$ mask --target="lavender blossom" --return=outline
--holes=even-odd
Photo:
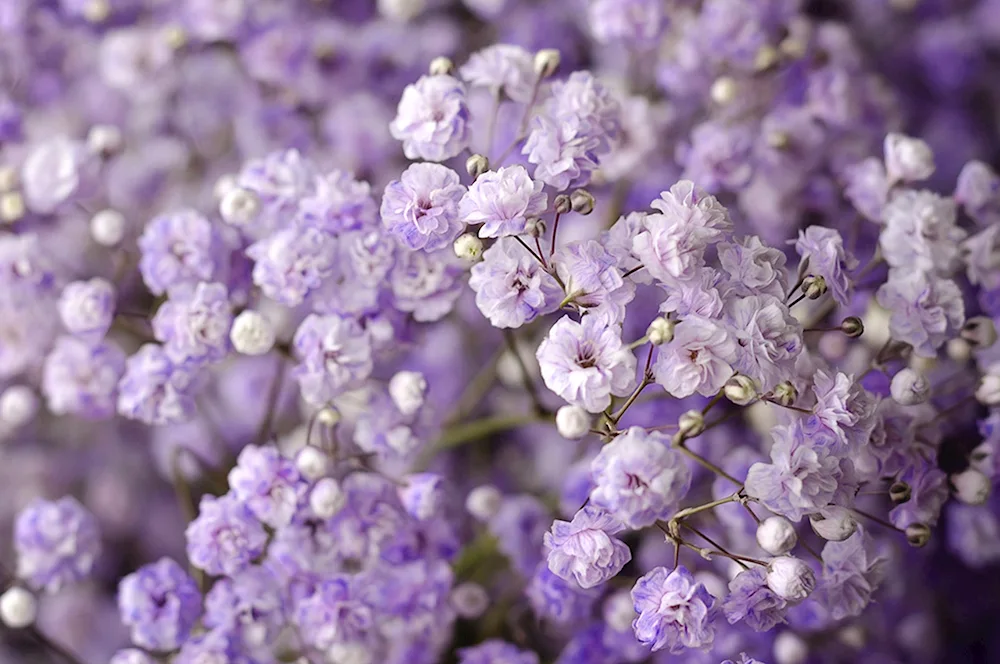
[[[574,580],[583,588],[592,588],[615,576],[632,557],[627,545],[611,536],[623,529],[620,523],[614,516],[601,509],[588,506],[580,510],[570,522],[556,520],[553,524],[551,531],[545,534],[544,544],[548,549],[548,564],[550,571],[565,580]]]
[[[263,551],[268,536],[261,524],[234,494],[229,494],[221,497],[203,496],[200,502],[198,517],[188,525],[185,532],[188,558],[192,565],[212,575],[233,575],[243,570]]]
[[[818,226],[811,226],[800,233],[794,247],[804,262],[808,260],[806,274],[822,277],[834,300],[841,305],[847,304],[852,288],[852,282],[846,273],[858,267],[857,261],[844,247],[839,231]]]
[[[18,513],[14,526],[13,542],[17,560],[17,577],[23,580],[33,588],[53,594],[68,585],[83,580],[92,572],[102,549],[96,518],[74,498],[67,496],[56,501],[34,500]]]
[[[404,244],[411,249],[424,249],[431,251],[447,247],[461,232],[465,225],[459,220],[458,207],[466,191],[465,187],[461,185],[458,174],[446,167],[431,163],[411,164],[399,179],[392,182],[386,187],[381,204],[381,223]]]
[[[320,316],[313,314],[306,318],[299,327],[293,340],[293,347],[300,362],[293,371],[305,399],[317,405],[322,405],[341,392],[355,385],[372,372],[372,353],[370,338],[353,319],[336,316]]]
[[[697,393],[707,396],[715,395],[735,371],[734,366],[738,360],[737,350],[739,345],[727,329],[713,321],[695,316],[688,316],[676,325],[672,342],[661,347],[654,364],[653,371],[657,382],[675,397],[682,398]]]
[[[126,360],[124,352],[115,345],[102,342],[93,346],[75,337],[66,336],[58,338],[46,359],[42,374],[41,387],[49,410],[56,414],[71,414],[90,419],[108,419],[116,413],[116,402],[119,382],[125,370]]]
[[[218,361],[224,358],[230,347],[229,334],[232,318],[229,295],[225,286],[218,283],[200,283],[192,290],[177,290],[157,311],[152,320],[152,328],[157,340],[161,341],[168,356],[176,363],[197,363]]]
[[[276,448],[269,446],[251,446],[244,447],[238,456],[235,467],[229,472],[228,483],[233,496],[244,504],[255,517],[263,523],[275,529],[289,524],[299,508],[305,496],[307,486],[292,462],[280,455]]]
[[[211,281],[219,274],[220,239],[211,222],[195,210],[182,210],[175,213],[162,215],[151,220],[138,240],[138,246],[141,253],[139,269],[147,286],[153,294],[160,295],[179,286],[193,286],[199,282]]]
[[[468,225],[483,224],[478,234],[482,238],[524,234],[528,217],[543,214],[547,206],[547,196],[543,191],[543,184],[530,178],[523,166],[511,166],[488,172],[477,178],[462,198],[459,205],[459,214],[462,221]]]
[[[126,360],[125,370],[118,384],[117,410],[120,415],[152,425],[162,425],[182,422],[190,418],[196,408],[191,390],[194,372],[190,366],[173,363],[163,347],[155,344],[145,344],[135,354]]]
[[[58,305],[60,319],[68,332],[83,339],[93,342],[101,340],[110,328],[115,313],[115,290],[112,284],[103,279],[95,278],[85,282],[81,281],[68,283],[61,293]]]
[[[708,649],[714,641],[715,633],[713,623],[719,611],[715,606],[716,601],[701,583],[696,582],[689,571],[682,565],[670,572],[662,567],[657,567],[639,579],[632,590],[632,596],[638,616],[633,624],[636,637],[641,643],[650,645],[654,652],[668,647],[671,653],[680,653],[686,648]]]
[[[619,324],[624,321],[626,306],[635,296],[635,284],[622,278],[615,258],[598,242],[592,240],[585,242],[574,242],[563,247],[553,258],[557,273],[561,278],[569,297],[577,304],[586,310],[587,315],[601,318],[612,324]]]
[[[755,631],[764,632],[771,630],[774,626],[785,622],[785,614],[788,603],[769,588],[766,581],[767,574],[765,568],[755,567],[740,572],[729,583],[729,594],[724,601],[723,610],[730,625],[743,621]]]
[[[404,153],[408,159],[420,159],[439,162],[458,155],[467,145],[469,134],[468,122],[469,112],[467,105],[465,88],[460,81],[448,75],[422,76],[417,82],[406,87],[400,100],[397,115],[390,125],[391,136],[403,142]]]
[[[149,650],[167,651],[175,650],[187,640],[202,611],[202,597],[194,580],[171,558],[163,558],[123,578],[119,584],[118,603],[123,623],[130,628],[132,642]]]
[[[918,271],[899,268],[890,271],[889,280],[878,289],[876,297],[879,304],[891,312],[890,332],[895,340],[908,343],[913,346],[915,354],[925,357],[935,357],[938,348],[950,338],[954,337],[965,321],[964,306],[960,290],[953,281]]]
[[[552,275],[545,271],[537,259],[531,256],[513,238],[500,238],[495,244],[483,253],[482,261],[472,267],[468,285],[476,292],[476,306],[495,328],[516,328],[529,323],[540,315],[553,312],[561,302],[564,292]]]

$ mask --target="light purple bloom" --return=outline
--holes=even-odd
[[[324,580],[307,596],[296,602],[294,610],[294,620],[307,642],[315,647],[325,650],[338,643],[364,643],[369,640],[376,626],[372,608],[361,600],[358,586],[363,579],[352,583],[352,577],[338,575]]]
[[[638,615],[633,624],[635,635],[640,642],[651,646],[654,652],[668,647],[671,653],[680,653],[686,648],[708,649],[712,645],[715,635],[713,622],[718,612],[715,599],[701,583],[697,583],[689,571],[682,565],[669,572],[663,567],[656,567],[637,581],[631,592],[635,610]]]
[[[786,305],[775,296],[766,295],[735,298],[730,300],[726,311],[727,319],[736,343],[737,359],[735,363],[736,370],[754,379],[763,391],[769,391],[777,384],[793,375],[795,362],[803,348],[802,329],[798,321],[791,316]]]
[[[229,664],[250,664],[250,660],[245,657],[235,635],[228,630],[216,629],[199,635],[185,642],[174,658],[171,664],[202,664],[206,662],[225,662]]]
[[[601,318],[611,324],[624,321],[626,305],[635,297],[635,285],[633,281],[623,279],[615,258],[598,241],[590,240],[581,242],[573,242],[561,248],[553,258],[557,272],[573,302],[584,308],[587,315]]]
[[[404,155],[409,159],[440,162],[457,155],[467,146],[469,137],[469,113],[464,85],[458,80],[449,75],[427,75],[405,88],[398,106],[397,115],[390,125],[390,131],[393,137],[403,142]]]
[[[315,227],[292,226],[281,230],[250,246],[246,251],[247,256],[254,260],[253,281],[269,297],[288,306],[295,306],[302,303],[308,294],[320,287],[324,280],[334,274],[337,255],[337,243],[335,237]]]
[[[132,642],[144,648],[156,651],[173,651],[186,641],[202,612],[202,597],[194,580],[173,559],[164,557],[158,561],[144,566],[123,578],[118,586],[118,605],[123,623],[130,628]]]
[[[619,329],[594,316],[586,316],[578,323],[567,315],[555,323],[539,347],[536,354],[543,379],[547,387],[571,404],[581,406],[593,413],[601,412],[610,405],[612,395],[621,396],[628,394],[635,384],[636,358],[622,343]]]
[[[101,539],[97,522],[93,515],[73,497],[67,496],[55,501],[36,499],[19,512],[14,525],[13,542],[17,560],[17,576],[34,589],[43,590],[47,593],[54,593],[68,585],[82,580],[90,575],[102,550]]]
[[[211,281],[221,268],[220,258],[223,254],[219,237],[211,222],[195,210],[181,210],[176,212],[158,216],[151,220],[138,240],[138,246],[141,253],[139,268],[145,283],[153,294],[160,295],[178,286],[191,285],[204,281]]]
[[[432,251],[446,247],[462,232],[464,225],[459,219],[459,203],[466,191],[456,172],[442,165],[431,163],[411,164],[398,179],[386,186],[381,205],[381,219],[384,227],[410,249],[424,249]]]
[[[601,233],[600,241],[611,255],[616,259],[620,268],[627,271],[640,265],[640,261],[633,251],[633,239],[636,235],[644,230],[643,222],[646,214],[641,212],[632,212],[619,218],[611,228]],[[650,283],[652,279],[651,275],[644,269],[628,277],[637,283]]]
[[[882,254],[890,267],[899,267],[914,271],[949,273],[958,263],[960,243],[966,238],[967,232],[957,225],[957,207],[953,199],[942,197],[929,191],[903,190],[892,197],[884,209],[882,216],[884,227],[879,239]]]
[[[721,243],[718,248],[719,262],[731,278],[729,285],[732,291],[741,296],[754,295],[770,295],[783,300],[785,296],[787,276],[785,271],[786,257],[781,251],[764,245],[757,236],[748,236],[739,241]]]
[[[922,458],[904,469],[896,478],[906,483],[911,487],[911,496],[909,500],[893,508],[889,513],[889,521],[899,529],[904,529],[911,525],[919,523],[931,527],[937,524],[942,509],[949,496],[948,476],[932,461]]]
[[[963,207],[968,214],[981,224],[994,223],[1000,210],[1000,177],[989,165],[981,161],[973,160],[964,165],[958,177],[955,191],[953,196],[956,202]]]
[[[716,319],[722,313],[724,306],[721,290],[728,287],[721,273],[713,268],[705,265],[696,269],[691,278],[686,281],[662,283],[657,284],[666,291],[667,295],[659,307],[659,311],[664,314],[674,314],[674,317],[682,320],[689,317],[695,317],[705,319]]]
[[[293,370],[293,375],[299,383],[304,399],[318,406],[324,404],[339,393],[354,386],[360,381],[368,377],[373,367],[371,340],[368,335],[355,320],[334,315],[324,316],[312,314],[301,323],[293,338],[293,348],[300,362]]]
[[[590,503],[603,508],[630,528],[637,529],[652,525],[657,519],[665,517],[675,510],[690,488],[691,474],[684,457],[669,445],[669,437],[658,432],[647,432],[639,427],[632,427],[604,446],[591,463],[591,470],[594,486],[590,494]]]
[[[593,607],[600,594],[599,590],[594,588],[584,589],[573,581],[567,581],[552,572],[543,560],[536,568],[524,592],[538,617],[548,619],[559,625],[568,626],[577,624],[587,619],[590,615]]]
[[[767,570],[762,567],[756,567],[742,571],[729,582],[729,594],[724,601],[723,610],[730,625],[742,621],[754,630],[760,632],[765,632],[784,622],[788,602],[775,594],[766,584]]]
[[[433,322],[441,319],[452,310],[465,285],[460,278],[465,273],[451,249],[444,249],[433,253],[421,251],[402,252],[389,275],[389,284],[396,309],[411,314],[414,320],[421,322]]]
[[[697,125],[691,132],[689,144],[682,145],[678,151],[679,161],[684,164],[683,178],[697,183],[710,192],[741,189],[749,183],[754,174],[753,150],[758,129],[756,125],[710,120]]]
[[[868,220],[878,223],[882,218],[883,211],[889,196],[889,184],[883,163],[879,158],[871,157],[845,169],[843,174],[844,186],[844,194],[855,208],[859,212]]]
[[[199,363],[219,361],[225,357],[230,347],[229,334],[232,318],[229,294],[225,286],[218,283],[200,283],[192,289],[178,289],[160,306],[152,320],[152,329],[157,340],[163,342],[166,353],[176,363],[192,362]]]
[[[525,576],[531,575],[539,563],[543,563],[542,548],[544,538],[552,519],[546,507],[536,498],[528,494],[505,497],[498,511],[489,521],[489,530],[497,539],[499,549],[510,559],[513,566]]]
[[[682,398],[698,393],[704,396],[714,396],[734,373],[733,365],[738,361],[737,350],[739,346],[728,329],[713,321],[692,315],[685,318],[675,326],[673,341],[660,347],[653,368],[656,381],[675,397]]]
[[[268,567],[253,565],[233,576],[220,578],[212,586],[205,599],[205,613],[204,622],[206,627],[232,629],[241,633],[243,642],[250,646],[271,643],[286,625],[284,587],[277,575]]]
[[[406,512],[418,520],[425,521],[439,515],[443,511],[447,495],[445,478],[435,473],[414,473],[407,476],[404,481],[404,486],[400,486],[397,491],[402,505]]]
[[[586,135],[597,141],[597,148],[600,153],[607,153],[619,137],[621,130],[621,107],[616,95],[587,71],[578,71],[572,73],[567,79],[553,83],[551,91],[552,95],[546,104],[545,111],[552,119],[559,123],[577,123]]]
[[[278,528],[289,524],[303,500],[308,488],[292,461],[282,456],[274,446],[249,445],[240,452],[235,467],[228,473],[228,482],[232,495],[244,504],[257,519],[273,528]]]
[[[285,224],[289,218],[294,216],[300,200],[311,192],[317,178],[315,166],[301,155],[298,150],[293,149],[271,153],[261,159],[254,159],[247,162],[239,174],[237,180],[238,186],[256,195],[261,206],[256,219],[252,222],[250,230],[254,231],[253,236],[259,238]]]
[[[961,291],[952,280],[908,268],[895,268],[890,271],[889,280],[878,289],[876,296],[879,305],[891,312],[890,331],[893,339],[912,345],[916,354],[923,357],[935,357],[938,349],[950,338],[955,337],[965,321],[964,305]]]
[[[842,305],[847,305],[852,289],[852,283],[846,272],[856,268],[858,264],[856,259],[844,249],[842,238],[838,230],[813,225],[800,232],[798,239],[794,242],[796,250],[802,259],[809,261],[806,274],[823,277],[834,301]]]
[[[192,565],[212,575],[233,575],[248,567],[253,560],[262,553],[267,541],[267,534],[261,524],[238,498],[230,493],[220,497],[206,495],[200,500],[198,516],[188,524],[185,532],[188,559]]]
[[[605,510],[589,505],[578,511],[571,522],[555,520],[550,531],[545,534],[544,544],[548,549],[548,568],[563,580],[573,580],[583,588],[592,588],[617,575],[631,558],[631,552],[625,544],[612,536],[623,530],[622,522]]]
[[[460,201],[459,212],[462,221],[470,225],[483,224],[479,231],[479,237],[484,238],[524,234],[528,217],[542,214],[547,209],[547,196],[543,191],[542,182],[532,180],[523,166],[515,165],[484,173],[473,183]]]
[[[376,207],[371,195],[371,189],[368,183],[356,180],[348,173],[338,170],[333,170],[325,175],[316,177],[310,193],[302,198],[299,203],[297,223],[331,233],[340,233],[374,225],[376,218]]]
[[[501,238],[483,253],[482,260],[471,268],[469,284],[476,294],[476,306],[495,328],[516,328],[530,322],[540,315],[555,311],[565,294],[552,275],[545,271],[537,259],[532,256],[512,238]]]
[[[194,399],[191,393],[193,374],[191,367],[172,362],[163,347],[156,344],[145,344],[133,355],[127,359],[124,373],[118,385],[117,411],[120,415],[152,425],[161,425],[183,422],[191,417],[195,409]]]
[[[536,76],[534,72],[532,55],[522,47],[506,44],[494,44],[478,51],[469,56],[467,61],[459,70],[459,74],[470,86],[487,88],[505,95],[512,100],[521,103],[526,103],[530,101]]]
[[[71,414],[91,419],[104,419],[115,415],[118,383],[125,370],[126,360],[124,352],[116,345],[102,342],[94,346],[75,337],[65,336],[57,339],[45,362],[40,386],[48,407],[55,414]]]
[[[574,186],[586,186],[589,182],[591,174],[599,166],[597,153],[600,143],[599,139],[590,135],[587,127],[579,118],[571,117],[563,121],[555,120],[543,115],[535,116],[532,129],[522,149],[522,154],[526,155],[529,163],[537,165],[532,175],[541,183],[548,184],[557,191],[563,191]]]
[[[822,603],[831,613],[832,619],[837,620],[860,615],[871,601],[872,595],[881,581],[884,574],[885,559],[876,553],[870,536],[860,528],[853,535],[841,542],[827,541],[822,551],[823,566],[819,590]]]
[[[115,313],[116,295],[114,286],[103,278],[94,278],[87,281],[77,281],[67,284],[61,293],[58,304],[59,317],[67,331],[88,341],[96,342],[104,337],[111,325]]]
[[[621,43],[631,48],[648,46],[656,43],[660,36],[666,21],[664,6],[659,0],[592,0],[589,4],[589,24],[596,41],[603,43]]]
[[[511,644],[498,639],[489,639],[475,646],[457,649],[458,664],[538,664],[539,658],[535,652],[528,650],[522,650]]]
[[[111,658],[109,664],[157,664],[156,660],[150,655],[144,651],[136,648],[127,648],[116,652]]]
[[[987,290],[993,290],[1000,287],[1000,224],[995,224],[987,227],[964,241],[961,246],[963,259],[966,265],[966,273],[971,284],[980,286]]]
[[[824,427],[835,436],[830,450],[839,456],[849,452],[857,453],[861,448],[867,446],[876,423],[875,415],[879,400],[869,393],[850,376],[839,372],[831,372],[820,369],[815,372],[813,390],[816,400],[812,415],[808,416],[803,423],[804,432],[811,438],[814,447],[826,443],[826,438],[820,436],[818,429]]]

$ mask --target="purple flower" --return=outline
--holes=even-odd
[[[156,426],[182,422],[190,418],[195,409],[194,397],[190,392],[193,375],[190,367],[172,362],[163,347],[155,344],[145,344],[132,356],[127,359],[124,373],[118,384],[117,412],[122,416]]]
[[[547,196],[543,191],[542,182],[532,180],[523,166],[515,165],[484,173],[471,185],[460,201],[459,212],[462,221],[470,225],[483,224],[478,233],[481,238],[497,237],[524,234],[528,217],[543,214],[547,207]]]
[[[200,500],[198,516],[186,527],[187,553],[190,564],[212,575],[233,575],[248,567],[253,560],[262,553],[267,541],[267,534],[261,524],[243,503],[231,493],[220,497],[206,495]]]
[[[300,362],[292,372],[299,384],[304,399],[318,406],[324,404],[341,392],[348,389],[369,376],[373,367],[371,342],[368,335],[355,320],[338,316],[321,316],[312,313],[300,325],[293,338],[293,348]]]
[[[372,608],[359,597],[360,584],[366,579],[362,577],[355,580],[348,576],[337,575],[324,580],[315,587],[311,593],[296,602],[294,612],[294,620],[304,638],[311,646],[328,651],[333,644],[364,643],[368,641],[376,627]]]
[[[640,261],[633,251],[633,239],[636,235],[644,230],[643,224],[646,214],[639,212],[632,212],[619,218],[611,228],[601,233],[600,241],[611,255],[617,260],[619,268],[628,271],[640,265]],[[646,271],[641,271],[628,277],[637,283],[650,283],[652,279],[650,274]]]
[[[532,129],[522,149],[522,154],[526,155],[529,163],[536,165],[533,175],[538,181],[549,185],[557,191],[563,191],[573,186],[585,186],[589,183],[591,174],[599,166],[597,152],[601,141],[588,133],[589,127],[579,118],[572,116],[562,121],[540,115],[535,117]]]
[[[532,91],[536,78],[533,67],[532,55],[519,46],[504,44],[494,44],[478,51],[469,56],[468,60],[459,70],[462,79],[471,86],[488,88],[519,103],[528,103],[531,99]]]
[[[432,253],[420,252],[402,252],[389,275],[389,283],[392,293],[395,307],[400,311],[410,313],[415,321],[422,322],[433,322],[439,320],[450,312],[464,289],[464,284],[460,279],[464,272],[452,250],[445,249]]]
[[[292,226],[278,231],[248,247],[245,254],[255,261],[253,270],[253,281],[268,297],[288,306],[296,306],[302,303],[307,295],[321,286],[324,280],[334,274],[337,255],[337,243],[335,237],[315,227]]]
[[[591,464],[594,487],[590,495],[591,503],[606,510],[629,527],[636,529],[648,526],[676,509],[690,487],[691,474],[682,455],[670,447],[666,436],[657,432],[646,433],[641,427],[632,427],[603,447]]]
[[[101,539],[96,518],[73,497],[67,496],[56,501],[34,500],[18,513],[14,526],[14,549],[17,556],[17,576],[33,588],[53,594],[66,586],[86,578],[92,571],[101,550]]]
[[[182,210],[174,213],[158,216],[151,220],[138,240],[138,246],[141,253],[139,268],[145,283],[153,294],[160,295],[178,286],[195,284],[199,282],[210,281],[216,276],[220,268],[221,247],[220,240],[211,222],[195,210]]]
[[[569,123],[578,125],[577,133],[596,140],[598,151],[603,154],[609,151],[613,143],[618,140],[621,130],[621,106],[615,94],[587,71],[578,71],[572,73],[566,80],[553,83],[551,90],[552,94],[545,108],[547,115],[558,123]]]
[[[94,278],[87,281],[76,281],[66,285],[61,294],[58,304],[59,316],[66,330],[72,334],[88,341],[97,342],[105,336],[114,318],[116,293],[113,285],[105,279]]]
[[[229,664],[251,664],[251,660],[242,653],[240,646],[234,635],[227,630],[216,629],[192,638],[184,643],[172,661],[173,664],[202,664],[206,662],[225,662]]]
[[[469,117],[465,88],[461,82],[449,75],[423,76],[414,84],[409,85],[405,88],[398,106],[397,115],[390,125],[390,131],[393,137],[403,142],[404,155],[409,159],[440,162],[457,155],[468,145],[469,133],[468,121]]]
[[[660,347],[653,369],[657,382],[675,397],[682,398],[698,393],[704,396],[714,396],[734,373],[733,365],[738,361],[737,350],[739,346],[729,331],[716,322],[696,316],[688,316],[676,325],[673,341]]]
[[[636,358],[621,342],[619,329],[594,316],[586,316],[578,323],[567,316],[555,323],[539,347],[536,354],[543,379],[547,387],[571,404],[581,406],[593,413],[601,412],[611,404],[611,395],[622,396],[628,394],[635,384]]]
[[[956,202],[963,207],[968,214],[981,224],[994,223],[1000,210],[1000,178],[989,165],[977,160],[973,160],[965,164],[958,176],[955,191],[953,196]]]
[[[1000,560],[1000,523],[992,509],[987,505],[967,505],[954,501],[947,506],[947,537],[948,549],[966,565],[975,569],[985,568]]]
[[[684,164],[683,179],[696,182],[710,192],[741,189],[749,183],[754,173],[753,149],[757,132],[756,126],[745,123],[732,123],[710,120],[697,125],[691,132],[690,144],[682,145],[679,151],[679,161]]]
[[[556,520],[544,538],[544,544],[548,549],[548,568],[563,580],[574,580],[583,588],[592,588],[617,575],[631,558],[631,552],[625,544],[612,536],[622,530],[622,524],[616,517],[600,508],[589,506],[579,510],[571,522]]]
[[[522,650],[507,642],[497,639],[489,639],[473,647],[462,648],[456,651],[458,658],[458,664],[538,664],[539,659],[537,654],[528,650]]]
[[[409,475],[403,480],[405,484],[399,487],[397,491],[402,505],[406,512],[418,520],[424,521],[440,515],[443,510],[447,496],[446,481],[441,475],[434,473],[414,473]]]
[[[553,312],[561,302],[564,292],[552,275],[545,271],[537,259],[528,254],[513,238],[501,238],[483,253],[482,260],[471,268],[469,284],[476,294],[476,306],[495,328],[516,328],[530,322],[540,315]]]
[[[791,316],[786,305],[775,296],[766,295],[735,298],[729,300],[726,314],[736,343],[736,356],[735,369],[755,380],[763,391],[769,391],[776,385],[794,374],[794,365],[803,348],[802,329],[798,321]]]
[[[823,606],[829,610],[833,619],[837,620],[861,615],[871,601],[872,595],[883,578],[885,559],[875,553],[872,540],[860,527],[853,535],[841,542],[830,541],[825,544],[821,554],[823,565],[819,590]]]
[[[740,572],[728,583],[729,593],[724,602],[722,607],[728,621],[732,624],[742,621],[754,630],[760,632],[765,632],[785,621],[787,602],[772,591],[767,585],[766,579],[767,575],[766,569],[762,567],[755,567]]]
[[[993,290],[1000,286],[1000,223],[989,226],[962,242],[962,257],[966,265],[966,270],[970,283],[980,286],[984,289]]]
[[[202,611],[202,597],[194,580],[172,559],[164,557],[155,563],[146,565],[121,580],[118,590],[118,604],[122,622],[129,627],[132,642],[144,648],[161,651],[173,651],[187,640]]]
[[[72,140],[62,135],[55,135],[33,146],[26,156],[21,169],[21,189],[28,208],[40,214],[49,214],[54,212],[64,203],[79,195],[87,184],[87,161],[91,156],[82,143]]]
[[[654,44],[658,41],[666,22],[666,18],[663,5],[659,0],[593,0],[589,5],[589,24],[595,39],[602,43],[621,43],[633,49]]]
[[[811,226],[799,233],[798,239],[794,242],[796,250],[803,260],[808,260],[807,274],[822,277],[834,300],[841,305],[847,305],[853,285],[846,272],[857,268],[857,260],[845,250],[839,231],[819,226]]]
[[[943,197],[928,191],[904,190],[895,194],[883,210],[882,219],[884,226],[879,238],[879,243],[886,261],[890,267],[899,267],[914,271],[949,273],[957,264],[960,245],[968,233],[958,226],[956,205],[953,199]]]
[[[675,318],[684,319],[688,317],[695,317],[705,319],[717,319],[722,312],[724,305],[720,289],[727,287],[720,272],[708,266],[700,266],[688,281],[662,283],[657,284],[666,291],[668,297],[659,305],[659,311],[665,314],[674,314]]]
[[[812,415],[808,416],[803,424],[804,430],[813,441],[814,447],[822,444],[826,438],[819,436],[819,428],[825,428],[835,436],[831,451],[841,456],[847,452],[857,452],[868,444],[876,422],[875,413],[879,402],[850,376],[845,374],[828,372],[821,369],[815,372],[813,390],[816,400]]]
[[[880,305],[891,312],[890,331],[893,339],[912,345],[915,353],[923,357],[935,357],[940,346],[957,334],[965,320],[964,305],[960,288],[951,280],[909,268],[895,268],[890,271],[888,282],[879,287],[875,297]]]
[[[539,617],[548,619],[559,625],[572,625],[582,622],[591,614],[592,608],[599,596],[598,588],[583,589],[574,582],[565,580],[552,572],[544,561],[539,564],[529,582],[525,592],[532,607]]]
[[[925,141],[898,133],[892,132],[885,136],[883,146],[887,177],[890,183],[920,181],[929,178],[935,170],[934,155],[930,147]]]
[[[93,346],[75,337],[64,336],[57,339],[45,362],[40,386],[48,407],[55,414],[72,414],[91,419],[105,419],[115,415],[118,383],[125,370],[126,360],[124,352],[116,345],[102,342]]]
[[[152,320],[152,327],[155,337],[164,344],[164,349],[171,360],[179,364],[190,361],[194,363],[213,362],[223,359],[229,350],[229,334],[232,318],[228,291],[224,285],[217,283],[199,283],[193,290],[178,289],[160,306]]]
[[[553,257],[556,269],[573,301],[586,310],[587,315],[600,317],[610,323],[621,323],[624,319],[626,306],[635,297],[635,285],[632,281],[623,279],[615,258],[596,240],[569,243]]]
[[[918,523],[933,527],[937,522],[942,509],[949,496],[947,475],[935,465],[925,459],[921,459],[906,468],[897,477],[898,481],[906,482],[910,486],[911,496],[909,500],[893,508],[889,513],[889,519],[898,529],[904,529],[911,525]]]
[[[307,488],[293,462],[281,456],[276,447],[249,445],[240,452],[236,465],[229,473],[228,482],[232,495],[246,506],[253,515],[263,523],[276,529],[289,524],[304,498]]]
[[[272,641],[286,624],[283,587],[278,577],[271,569],[261,566],[251,566],[233,576],[220,578],[212,586],[205,599],[205,612],[204,623],[209,628],[237,629],[240,633],[245,644],[252,646],[258,646]]]
[[[308,195],[300,200],[297,222],[305,226],[336,234],[373,225],[376,219],[376,209],[369,184],[356,180],[348,173],[336,169],[323,176],[315,177],[314,186]]]
[[[787,277],[785,269],[786,257],[781,251],[764,245],[757,236],[748,236],[737,242],[720,244],[718,249],[719,261],[722,267],[731,277],[729,285],[733,292],[741,296],[754,295],[770,295],[783,300],[785,295]]]
[[[631,592],[635,610],[638,615],[633,624],[636,637],[640,642],[651,646],[654,652],[668,647],[671,653],[680,653],[686,648],[707,649],[713,644],[715,633],[713,622],[718,612],[715,599],[701,583],[697,583],[685,566],[679,566],[669,573],[664,567],[657,567],[637,581]]]
[[[381,205],[381,219],[384,227],[410,249],[432,251],[448,247],[462,231],[465,225],[459,220],[458,209],[466,189],[460,182],[458,174],[444,166],[432,163],[417,163],[409,166],[399,179],[391,182],[385,189]]]
[[[237,186],[254,194],[259,202],[260,208],[250,230],[257,231],[251,234],[257,238],[262,237],[283,225],[295,214],[299,201],[310,193],[317,180],[317,175],[314,165],[303,157],[297,150],[291,149],[272,153],[261,159],[250,160],[244,166],[237,179]]]
[[[889,184],[883,163],[879,158],[872,157],[846,168],[842,176],[844,181],[844,194],[851,203],[866,219],[877,223],[881,221],[883,212],[889,196]]]
[[[206,42],[219,41],[230,41],[237,37],[248,13],[248,7],[242,2],[202,2],[198,0],[189,0],[181,3],[181,14],[185,27],[191,35]]]
[[[489,530],[497,539],[498,547],[510,560],[514,567],[524,575],[530,575],[543,558],[541,550],[551,517],[546,507],[536,498],[527,494],[505,497],[498,511],[489,521]]]
[[[142,650],[134,648],[127,648],[116,652],[111,658],[109,664],[157,664],[155,658]]]

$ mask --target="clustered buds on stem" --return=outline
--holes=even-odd
[[[995,326],[993,322],[990,318],[983,316],[976,316],[968,320],[963,327],[960,334],[961,338],[968,342],[972,347],[978,349],[987,348],[993,345],[997,339],[997,334]]]
[[[788,381],[784,381],[776,386],[772,393],[772,400],[777,403],[783,406],[790,406],[794,404],[798,396],[798,391],[794,385]]]
[[[678,435],[684,440],[695,437],[704,431],[705,425],[704,416],[701,411],[695,410],[689,410],[681,415],[678,421]]]
[[[816,300],[826,293],[828,289],[825,278],[821,276],[816,276],[810,275],[804,278],[802,285],[802,290],[808,299]]]

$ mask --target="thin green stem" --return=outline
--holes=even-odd
[[[482,439],[494,434],[549,420],[547,417],[532,413],[523,415],[499,415],[485,418],[466,423],[453,426],[445,430],[435,446],[437,451],[458,447],[467,443]]]
[[[721,505],[739,501],[741,498],[738,492],[724,498],[693,507],[683,509],[676,513],[671,519],[671,521],[680,521],[688,517],[701,512],[713,509]]]
[[[737,479],[723,470],[715,464],[689,449],[684,441],[679,441],[675,443],[675,447],[691,459],[715,474],[728,480],[736,485],[743,486],[743,482]]]
[[[682,526],[693,532],[704,540],[710,545],[714,547],[724,555],[734,560],[744,569],[749,569],[749,567],[739,559],[743,557],[731,553],[718,543],[700,530],[686,523]]]
[[[540,399],[533,377],[519,351],[515,335],[513,331],[509,329],[504,329],[503,334],[509,351],[513,356],[517,363],[523,379],[525,389],[529,396],[532,402],[534,411],[540,414],[546,412],[546,410]]]

